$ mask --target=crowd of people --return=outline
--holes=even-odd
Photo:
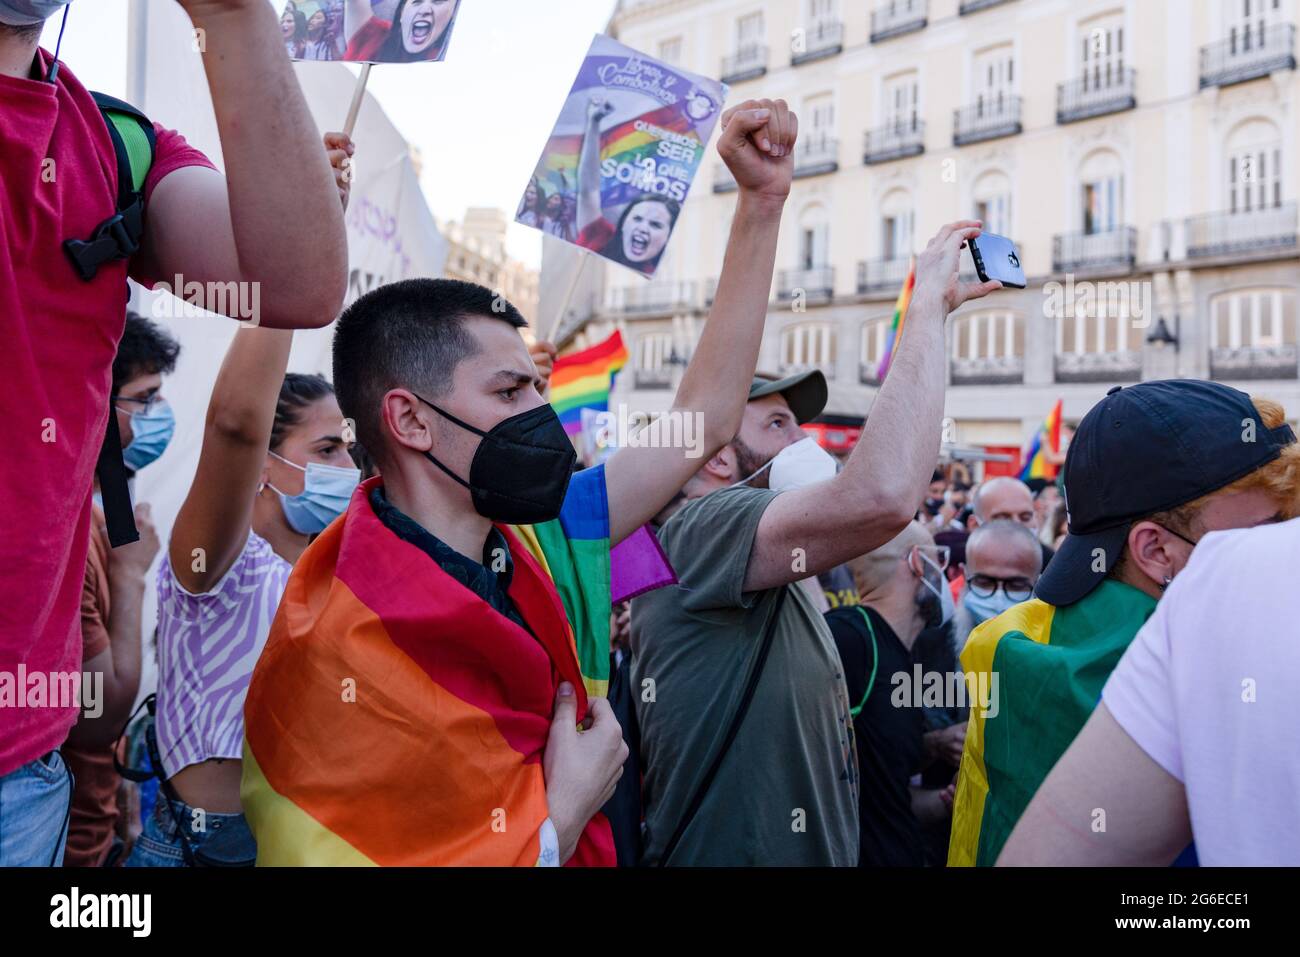
[[[1300,690],[1299,598],[1286,580],[1300,553],[1300,447],[1280,405],[1217,383],[1174,379],[1111,389],[1076,424],[1054,481],[985,476],[940,457],[948,315],[1001,287],[960,278],[961,251],[982,224],[959,220],[940,228],[919,256],[906,328],[853,451],[838,461],[803,429],[829,401],[821,372],[768,376],[757,369],[782,218],[792,181],[799,120],[783,100],[745,100],[723,114],[717,150],[737,184],[736,210],[710,314],[670,410],[702,424],[701,449],[632,443],[585,469],[546,397],[555,348],[523,339],[527,319],[491,289],[441,278],[392,282],[344,306],[352,140],[315,130],[266,3],[178,1],[210,38],[204,58],[226,164],[224,175],[176,132],[93,96],[38,42],[43,19],[64,4],[0,0],[0,325],[10,346],[0,387],[16,453],[0,478],[7,534],[0,539],[0,865],[236,866],[290,864],[935,866],[985,864],[1297,864],[1300,733],[1288,707]],[[144,285],[176,275],[261,286],[261,320],[234,333],[201,422],[178,421],[167,400],[182,347],[160,324],[127,310],[127,276]],[[202,435],[198,465],[164,542],[147,504],[130,502],[128,478],[155,466],[178,429]],[[615,605],[611,567],[647,530],[672,576]],[[331,376],[287,372],[294,330],[335,324]],[[31,681],[84,674],[103,684],[95,703],[31,696]],[[147,131],[152,156],[140,170],[117,148],[121,121]],[[157,583],[156,630],[141,635],[148,577]],[[147,657],[156,661],[156,687],[140,688]]]

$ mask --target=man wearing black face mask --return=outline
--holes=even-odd
[[[909,779],[927,763],[924,710],[911,692],[917,638],[927,629],[943,625],[948,607],[936,591],[948,588],[940,570],[944,556],[927,531],[914,521],[885,546],[849,562],[863,604],[830,612],[825,617],[842,660],[852,708],[857,755],[861,771],[859,796],[860,866],[921,866],[925,861],[921,824],[945,819],[948,811],[938,791],[912,788]]]
[[[290,583],[248,695],[243,799],[262,863],[335,863],[363,857],[380,864],[614,864],[611,826],[599,812],[618,780],[626,750],[608,703],[610,582],[609,549],[653,517],[699,465],[698,449],[628,444],[601,467],[573,473],[574,451],[556,416],[534,386],[539,374],[517,329],[526,321],[511,305],[485,287],[445,280],[412,280],[382,287],[356,301],[339,320],[334,341],[334,377],[341,407],[382,474],[360,486],[345,515],[310,546]],[[738,428],[762,335],[781,213],[792,179],[797,120],[780,101],[749,101],[724,114],[718,150],[739,185],[736,215],[711,314],[677,393],[674,412],[699,422],[704,456],[712,455]],[[345,842],[285,842],[279,826],[290,805],[347,837]],[[301,687],[302,675],[358,675],[356,707],[338,710],[338,684]],[[408,726],[417,731],[389,760],[375,760],[373,742]],[[387,824],[415,820],[409,839],[394,839]],[[316,768],[332,764],[342,767],[322,781]]]

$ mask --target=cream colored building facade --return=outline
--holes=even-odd
[[[535,328],[538,311],[539,283],[538,272],[509,257],[506,248],[506,235],[509,221],[506,212],[496,208],[471,207],[466,212],[463,221],[447,223],[442,229],[449,246],[444,273],[445,277],[478,283],[499,292],[529,320],[531,326]]]
[[[870,410],[885,330],[910,257],[946,221],[973,216],[1017,242],[1029,284],[1025,290],[1004,290],[959,310],[949,322],[947,414],[956,426],[949,440],[996,450],[1021,446],[1059,397],[1067,420],[1077,420],[1113,385],[1178,376],[1216,379],[1283,402],[1293,416],[1300,411],[1297,348],[1300,249],[1297,245],[1297,108],[1300,104],[1292,0],[622,0],[609,30],[629,46],[730,83],[729,106],[751,97],[783,97],[801,116],[796,178],[782,230],[761,365],[775,371],[818,365],[831,379],[830,415],[861,418]],[[734,184],[711,149],[657,276],[649,282],[615,266],[599,267],[584,339],[621,327],[632,357],[614,398],[647,412],[664,408],[705,319],[735,204]],[[549,248],[543,271],[562,271],[568,263]]]

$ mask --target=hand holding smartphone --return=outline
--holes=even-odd
[[[969,241],[968,245],[979,279],[984,282],[995,280],[1001,282],[1005,287],[1021,289],[1026,288],[1026,280],[1021,260],[1013,242],[1005,237],[990,233],[983,233],[978,237]]]

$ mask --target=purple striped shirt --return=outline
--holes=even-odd
[[[252,671],[264,645],[293,566],[274,553],[269,543],[250,530],[248,540],[234,564],[210,591],[197,595],[187,592],[177,580],[166,555],[158,570],[159,617],[157,634],[159,667],[156,727],[164,771],[169,778],[186,767],[213,758],[242,758],[243,706]]]

